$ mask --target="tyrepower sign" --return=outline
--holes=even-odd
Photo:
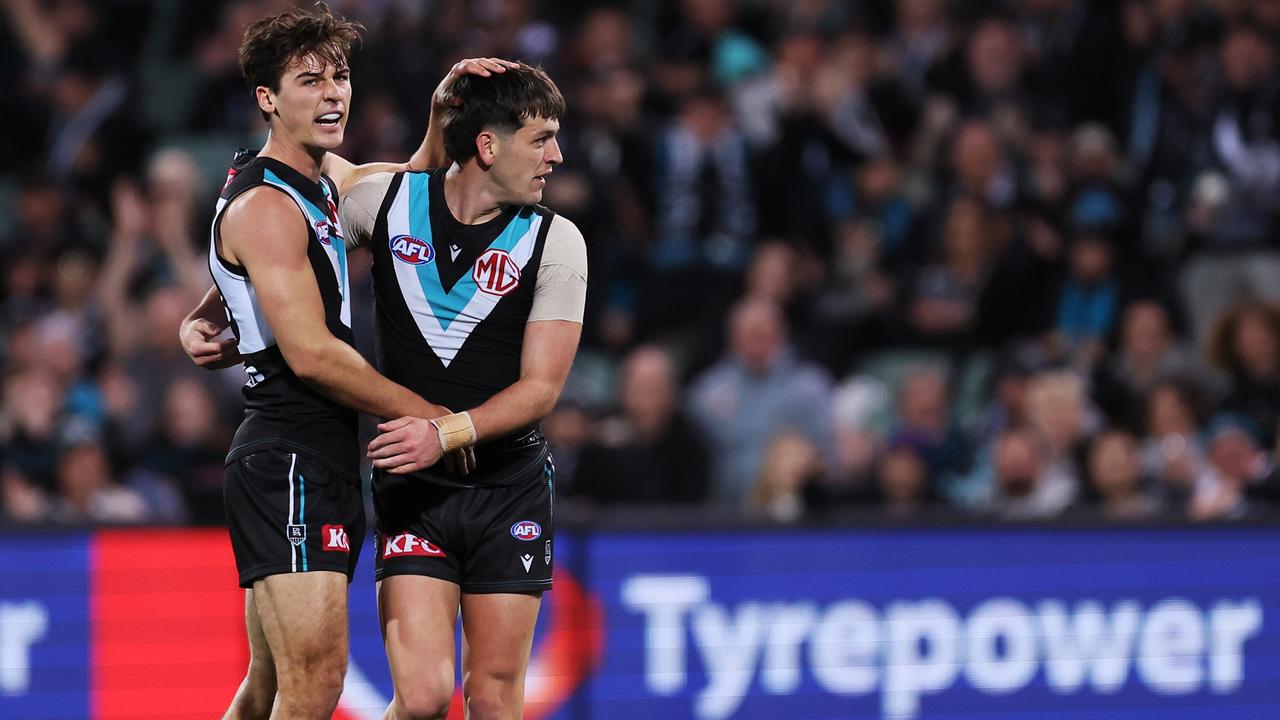
[[[604,660],[587,693],[600,717],[618,718],[875,718],[889,720],[977,718],[1256,718],[1280,712],[1280,533],[1262,531],[1048,531],[1023,528],[996,532],[775,533],[742,535],[604,536],[593,543],[591,575],[606,607],[608,633]]]

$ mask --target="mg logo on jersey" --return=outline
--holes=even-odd
[[[435,256],[435,251],[431,244],[417,237],[409,235],[399,235],[390,239],[389,244],[390,250],[397,259],[412,265],[419,265],[431,262]]]
[[[512,536],[518,540],[527,541],[535,540],[541,536],[541,527],[537,522],[526,520],[515,523],[511,527],[510,532]]]
[[[504,296],[512,292],[519,286],[520,274],[520,269],[507,251],[499,249],[490,249],[478,258],[473,268],[473,278],[480,290],[491,295]]]
[[[447,557],[445,553],[438,547],[426,540],[410,533],[404,533],[385,538],[383,549],[383,559],[408,556]]]
[[[343,525],[334,525],[326,524],[322,526],[322,536],[324,540],[323,550],[327,552],[350,552],[349,539],[347,533]]]

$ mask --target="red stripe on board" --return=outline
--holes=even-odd
[[[244,624],[244,593],[239,587],[229,540],[225,529],[201,530],[127,530],[98,532],[90,550],[91,688],[90,708],[94,720],[123,720],[137,718],[216,718],[225,711],[248,666],[248,650]]]

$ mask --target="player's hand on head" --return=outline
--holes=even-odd
[[[442,454],[438,429],[427,420],[415,417],[402,417],[388,422],[380,423],[377,427],[381,434],[374,438],[368,446],[368,457],[372,458],[374,467],[393,474],[404,474],[430,467],[440,460]]]
[[[507,69],[518,67],[518,63],[499,58],[466,58],[455,63],[438,86],[433,94],[433,105],[446,107],[457,105],[458,99],[451,93],[453,84],[458,78],[468,74],[487,77],[495,73],[504,73]]]
[[[238,341],[234,336],[218,339],[219,335],[226,329],[227,325],[220,326],[206,318],[193,318],[184,321],[180,327],[179,338],[184,351],[198,367],[212,370],[225,368],[241,363],[243,359],[238,350]]]

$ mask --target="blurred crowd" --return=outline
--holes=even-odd
[[[547,186],[544,203],[578,223],[587,238],[591,273],[583,345],[561,403],[543,425],[554,446],[559,493],[580,508],[666,503],[792,522],[860,506],[890,518],[1226,520],[1273,515],[1280,485],[1280,0],[690,0],[601,2],[532,0],[335,1],[331,6],[368,27],[352,65],[355,100],[342,154],[356,161],[404,160],[424,133],[432,87],[457,58],[493,54],[544,66],[563,89],[570,107],[561,131],[565,162]],[[210,284],[205,258],[213,203],[234,148],[260,146],[265,129],[235,64],[242,28],[285,5],[271,0],[189,3],[172,0],[0,0],[0,81],[8,98],[0,175],[0,517],[10,522],[222,522],[221,461],[238,418],[240,371],[197,372],[176,343],[178,322]],[[357,340],[371,344],[367,256],[352,260]]]

